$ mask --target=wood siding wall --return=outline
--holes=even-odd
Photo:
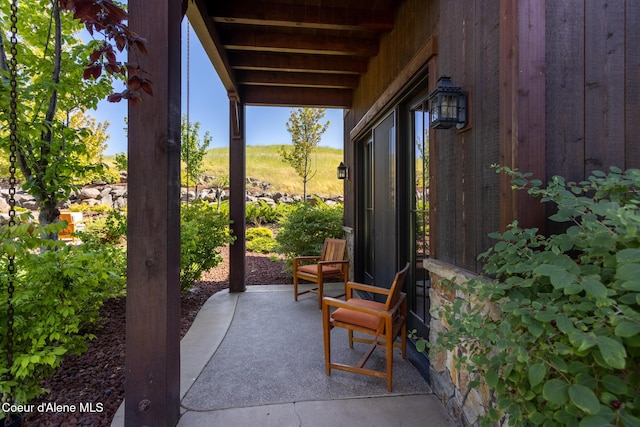
[[[547,180],[557,174],[576,181],[583,180],[594,170],[607,170],[611,165],[623,168],[640,168],[640,0],[616,1],[590,0],[586,1],[548,1],[546,12],[546,57],[547,61],[546,94]]]
[[[437,74],[449,76],[469,94],[469,126],[462,130],[438,130],[432,132],[432,186],[437,185],[432,194],[432,207],[437,205],[437,223],[432,224],[433,252],[437,259],[474,272],[482,268],[476,256],[495,243],[486,236],[518,217],[535,222],[545,214],[529,214],[538,208],[523,195],[514,195],[490,166],[502,163],[528,172],[537,158],[543,159],[536,169],[544,175],[535,177],[546,181],[556,174],[571,180],[582,180],[595,169],[606,170],[611,166],[640,169],[640,0],[553,0],[531,10],[512,10],[504,5],[527,5],[519,2],[433,1],[406,0],[399,10],[394,31],[384,38],[378,57],[372,60],[355,93],[353,108],[345,114],[345,156],[350,165],[354,164],[354,146],[349,134],[415,51],[433,34],[438,37]],[[500,74],[511,55],[522,55],[513,64],[532,68],[514,75]],[[544,88],[544,113],[526,103],[539,97],[536,88]],[[355,226],[355,203],[347,203],[344,214],[348,226]],[[501,46],[511,49],[508,43],[501,44],[501,35],[519,39],[514,51],[500,52]],[[542,62],[526,47],[541,42]],[[529,26],[525,20],[535,18],[543,25],[542,29]],[[354,194],[355,182],[346,182],[346,194]],[[511,147],[506,158],[500,144]],[[547,232],[554,231],[553,225],[547,221]],[[511,95],[505,93],[511,83]],[[544,132],[543,139],[536,132]]]
[[[437,259],[475,272],[479,270],[477,255],[492,244],[486,234],[497,229],[499,224],[499,177],[490,166],[498,162],[499,156],[499,59],[499,2],[479,2],[472,0],[450,2],[442,2],[438,60],[439,76],[450,76],[454,84],[462,86],[467,93],[470,118],[470,124],[463,130],[436,130],[437,158],[432,159],[432,163],[437,162],[437,199],[431,202],[438,205],[437,224],[432,225],[431,234],[436,233],[437,248],[434,248]]]

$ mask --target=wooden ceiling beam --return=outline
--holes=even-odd
[[[263,51],[293,53],[305,53],[339,55],[352,55],[370,57],[378,54],[378,40],[374,38],[354,38],[324,35],[299,34],[293,35],[289,33],[254,30],[252,31],[227,31],[220,35],[224,47],[229,50],[258,51]]]
[[[331,88],[346,88],[351,89],[356,88],[359,82],[359,76],[354,74],[305,73],[301,72],[282,72],[266,71],[238,70],[236,73],[236,79],[239,85],[281,86],[290,87],[308,87]]]
[[[309,5],[266,3],[243,5],[236,2],[219,2],[212,6],[209,11],[214,22],[253,25],[336,30],[359,31],[371,31],[384,32],[391,31],[394,25],[393,14],[386,11],[357,9],[341,7],[321,7]]]
[[[350,108],[352,103],[352,91],[345,89],[332,89],[310,88],[257,86],[241,86],[242,96],[247,105],[276,106],[306,107],[327,108]]]
[[[357,57],[318,55],[293,55],[278,53],[273,53],[243,52],[238,51],[234,52],[229,52],[229,59],[235,69],[254,70],[264,70],[296,72],[348,73],[361,74],[367,72],[368,62],[367,58],[361,57]]]

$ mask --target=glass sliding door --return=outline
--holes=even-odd
[[[410,142],[412,146],[412,154],[413,184],[411,202],[411,221],[412,271],[412,285],[409,291],[409,303],[411,314],[409,321],[411,329],[417,329],[420,336],[428,336],[429,312],[430,305],[429,298],[429,279],[427,271],[422,267],[422,261],[429,256],[429,235],[430,231],[429,216],[429,128],[428,105],[425,99],[411,105],[409,114],[410,122]]]

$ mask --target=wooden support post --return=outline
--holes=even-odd
[[[231,230],[236,239],[230,246],[229,261],[230,271],[229,276],[230,292],[244,292],[246,287],[245,283],[246,269],[246,243],[245,238],[246,216],[245,208],[246,204],[246,146],[244,124],[245,106],[234,96],[230,96],[230,208]]]
[[[180,369],[180,288],[179,284],[180,262],[180,168],[181,38],[181,0],[129,0],[130,28],[146,40],[147,56],[134,51],[129,53],[129,62],[138,62],[153,84],[153,97],[143,93],[143,102],[129,108],[128,153],[129,168],[128,183],[128,222],[126,350],[125,399],[125,426],[176,426],[179,417]]]

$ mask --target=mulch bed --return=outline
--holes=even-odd
[[[92,332],[97,337],[90,342],[88,350],[81,355],[67,357],[54,376],[46,381],[42,386],[50,391],[33,404],[41,404],[74,405],[78,408],[80,404],[92,403],[96,412],[50,412],[25,414],[24,426],[48,427],[109,426],[113,417],[124,397],[125,332],[126,306],[125,298],[107,300],[101,310],[101,320]],[[220,265],[204,274],[202,278],[191,291],[184,294],[181,303],[181,336],[185,335],[201,307],[211,295],[228,287],[228,248],[222,248],[223,261]],[[247,285],[292,284],[291,274],[284,271],[284,261],[269,255],[250,253],[246,259]]]

